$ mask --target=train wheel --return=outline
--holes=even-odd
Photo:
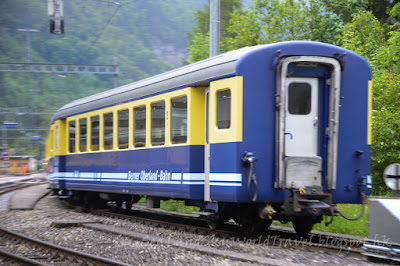
[[[293,222],[293,226],[298,236],[303,236],[307,234],[312,230],[314,223],[315,222],[311,219],[307,217],[296,217],[298,218],[294,218],[292,222]]]
[[[221,216],[217,214],[212,214],[214,215],[209,215],[206,220],[209,228],[212,230],[214,230],[220,226],[223,222]]]
[[[258,217],[258,219],[251,221],[247,221],[241,224],[243,232],[246,234],[262,234],[266,233],[266,231],[270,226],[272,224],[272,220],[267,220],[259,219]]]
[[[85,208],[89,210],[93,210],[96,209],[96,195],[90,192],[85,192],[83,200],[84,200],[84,204]]]
[[[251,233],[256,234],[262,234],[266,233],[266,230],[271,226],[272,222],[273,221],[268,219],[266,220],[260,220],[262,219],[258,220],[253,224],[253,229]]]
[[[122,206],[123,201],[119,199],[117,199],[116,202],[116,207],[115,205],[116,210],[120,211]]]
[[[127,199],[125,202],[126,210],[130,210],[132,207],[133,206],[132,201],[131,199]]]

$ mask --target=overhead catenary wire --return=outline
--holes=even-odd
[[[115,4],[117,7],[109,18],[105,26],[104,26],[96,37],[95,39],[84,52],[80,57],[79,60],[80,61],[85,58],[90,49],[95,45],[111,22],[121,7],[126,5],[131,4],[139,0],[134,0],[126,3],[122,3],[109,1],[103,0],[96,0],[100,2]]]

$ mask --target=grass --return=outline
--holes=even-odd
[[[368,205],[366,205],[364,215],[358,220],[354,221],[350,221],[345,219],[340,216],[335,216],[333,222],[329,226],[325,226],[325,221],[314,225],[313,230],[319,231],[336,233],[343,234],[355,235],[363,237],[367,237],[368,233],[368,221],[367,219],[369,210]],[[184,201],[170,200],[166,201],[160,201],[160,208],[164,210],[190,214],[194,211],[198,211],[200,207],[185,206]],[[358,216],[362,208],[362,204],[337,204],[343,214],[351,218]],[[292,223],[283,224],[277,221],[272,222],[274,225],[287,226],[292,227]],[[142,198],[138,203],[140,205],[146,206],[146,199]],[[326,217],[329,219],[331,217]]]
[[[185,201],[169,200],[167,201],[160,201],[160,209],[162,209],[168,211],[173,211],[188,214],[192,214],[192,212],[197,211],[201,208],[197,207],[189,206],[185,206]],[[146,206],[146,198],[143,197],[137,204],[144,206]]]

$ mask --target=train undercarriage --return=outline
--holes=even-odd
[[[291,191],[285,202],[265,203],[252,203],[206,202],[202,201],[185,200],[185,205],[190,206],[196,206],[201,207],[199,211],[194,213],[199,215],[201,219],[206,221],[210,229],[215,229],[222,226],[226,222],[233,220],[242,226],[244,232],[255,234],[260,234],[265,233],[274,220],[278,221],[284,224],[291,222],[297,234],[301,236],[309,233],[315,223],[319,223],[326,217],[330,216],[330,221],[326,222],[328,224],[331,222],[335,213],[331,203],[331,194],[318,193],[316,189],[312,189],[308,191]],[[79,205],[89,209],[98,209],[113,208],[117,210],[125,209],[130,210],[134,204],[138,202],[141,198],[146,197],[147,207],[152,208],[160,208],[160,200],[170,200],[166,198],[150,197],[139,195],[94,192],[90,191],[68,190],[61,190],[55,189],[54,194],[58,195],[60,199],[64,200],[73,205]]]

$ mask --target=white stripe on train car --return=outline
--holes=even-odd
[[[204,185],[204,173],[171,173],[171,180],[144,180],[128,179],[129,173],[114,173],[92,172],[80,172],[77,171],[73,172],[58,172],[50,174],[51,180],[79,181],[114,182],[136,183],[163,184],[172,184],[195,185]],[[242,175],[239,173],[210,173],[210,186],[242,186]]]
[[[204,181],[205,177],[204,173],[183,173],[183,180],[198,181]],[[204,185],[204,182],[203,183]]]
[[[210,173],[210,181],[220,181],[237,182],[241,182],[242,180],[242,174],[238,173]]]

